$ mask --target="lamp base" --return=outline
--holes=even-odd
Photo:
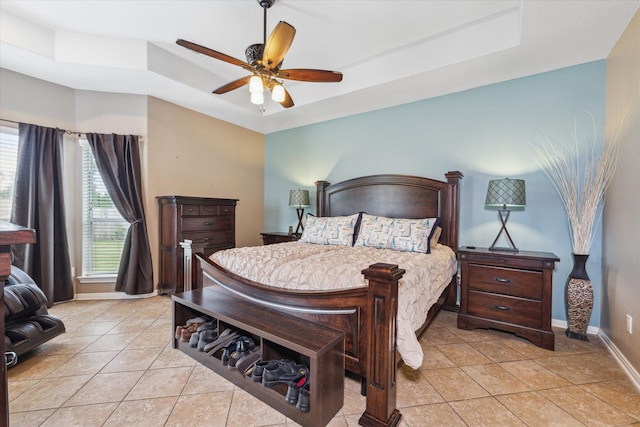
[[[301,229],[303,231],[304,231],[304,227],[302,223],[304,210],[303,208],[296,208],[298,220],[298,224],[296,229],[295,234],[299,234]]]
[[[501,223],[501,228],[498,234],[492,244],[489,248],[490,251],[500,251],[515,252],[519,252],[514,243],[506,227],[506,224],[509,218],[510,210],[506,209],[499,209],[499,216]],[[495,246],[500,236],[504,232],[509,243],[511,247],[497,247]]]

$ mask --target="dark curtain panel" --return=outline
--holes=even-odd
[[[62,179],[63,161],[63,130],[19,123],[19,143],[14,196],[11,219],[12,223],[35,229],[37,242],[32,245],[18,245],[13,247],[14,264],[28,273],[45,293],[49,308],[55,302],[73,299],[74,295],[66,229]]]
[[[151,293],[153,290],[152,263],[142,199],[141,173],[138,137],[131,135],[102,134],[90,133],[87,138],[95,157],[97,166],[110,196],[119,212],[131,225],[128,231],[123,250],[115,290],[133,294]]]

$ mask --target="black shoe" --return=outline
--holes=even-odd
[[[297,383],[302,379],[308,376],[308,368],[303,364],[297,364],[293,362],[290,363],[280,362],[276,368],[274,369],[265,368],[263,373],[262,384],[267,387],[274,387],[280,384],[287,384],[291,382]]]
[[[298,399],[296,404],[296,408],[302,412],[309,412],[310,408],[310,393],[308,388],[308,383],[307,381],[303,387],[299,387]]]

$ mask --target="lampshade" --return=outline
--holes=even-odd
[[[249,89],[251,94],[262,93],[264,89],[263,88],[263,83],[261,78],[257,75],[253,75],[250,79],[249,84]]]
[[[523,207],[526,205],[525,185],[525,180],[504,178],[505,179],[493,180],[489,181],[485,204],[486,207],[508,207],[506,208]]]
[[[290,190],[289,201],[289,206],[299,208],[309,207],[310,205],[309,194],[308,190],[297,189],[295,190]]]
[[[262,92],[257,92],[259,93],[252,93],[251,96],[251,103],[256,105],[260,105],[264,103],[264,96]]]
[[[285,94],[284,87],[280,84],[276,84],[273,86],[272,93],[272,97],[273,101],[278,102],[283,102],[285,99]]]

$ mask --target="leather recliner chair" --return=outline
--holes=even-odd
[[[24,354],[55,337],[65,332],[64,323],[58,318],[48,314],[46,296],[29,275],[17,267],[11,266],[11,273],[4,287],[4,318],[5,322],[4,339],[6,352],[13,352],[19,356]]]

